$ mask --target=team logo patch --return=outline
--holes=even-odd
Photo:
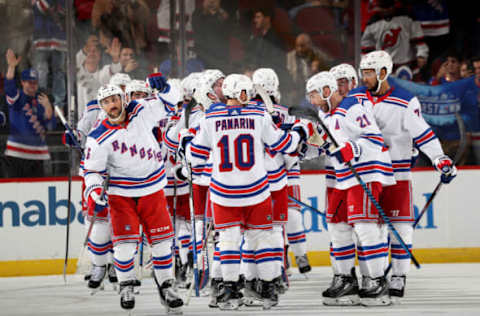
[[[267,215],[267,220],[270,221],[272,220],[272,216],[271,215]]]
[[[285,214],[280,214],[280,219],[283,220],[285,219]]]
[[[125,229],[126,231],[130,231],[131,230],[131,226],[129,225],[125,225]]]

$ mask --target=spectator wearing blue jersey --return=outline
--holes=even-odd
[[[53,108],[48,96],[44,93],[38,93],[38,72],[33,69],[26,69],[21,74],[21,89],[17,87],[15,80],[15,69],[21,60],[21,56],[17,58],[12,50],[8,49],[6,55],[8,67],[4,84],[6,99],[9,110],[9,118],[10,132],[8,137],[4,160],[5,166],[3,168],[6,172],[8,177],[40,177],[44,175],[43,161],[51,159],[45,139],[47,129],[54,129],[56,122],[53,113]]]

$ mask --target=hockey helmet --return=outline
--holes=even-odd
[[[241,103],[244,104],[248,103],[255,93],[252,80],[248,76],[241,74],[229,74],[225,79],[222,86],[222,90],[225,97],[231,99],[235,99]],[[247,100],[241,100],[240,95],[241,97],[242,90],[246,92]]]
[[[192,73],[191,73],[182,80],[181,81],[181,85],[183,92],[183,97],[186,99],[191,99],[193,96],[196,88],[199,84],[202,79],[202,73],[198,72],[194,72]]]
[[[103,106],[101,101],[107,98],[108,97],[115,95],[119,95],[121,99],[122,108],[122,112],[121,113],[117,118],[113,118],[108,115],[108,113],[106,113],[107,117],[112,121],[116,121],[120,120],[121,117],[125,108],[125,95],[123,91],[119,86],[111,84],[107,84],[100,87],[97,93],[97,101],[103,109]]]
[[[338,86],[337,81],[331,72],[327,71],[323,71],[318,73],[313,76],[307,81],[306,88],[307,100],[309,99],[308,95],[312,92],[317,91],[320,95],[322,99],[326,101],[330,110],[331,106],[330,99],[334,92],[338,90]],[[323,92],[323,87],[328,87],[330,90],[330,94],[324,98]]]
[[[225,78],[225,76],[223,72],[217,69],[208,69],[203,72],[203,80],[207,87],[209,88],[208,93],[210,93],[216,96],[216,94],[213,88],[215,84],[219,79],[224,78]]]
[[[367,54],[363,56],[360,62],[359,72],[361,77],[362,73],[362,70],[371,69],[375,71],[378,84],[376,92],[380,91],[381,85],[383,81],[387,80],[388,76],[392,73],[393,66],[393,62],[391,56],[387,52],[382,50],[377,50],[379,51],[374,51]],[[381,70],[385,68],[386,74],[384,78],[380,79]]]
[[[137,80],[135,79],[131,81],[126,85],[125,95],[129,98],[131,97],[131,93],[136,92],[143,92],[147,94],[147,95],[151,95],[152,94],[152,90],[146,82],[142,80]]]
[[[252,74],[252,79],[254,86],[261,86],[269,96],[273,96],[277,102],[281,101],[280,100],[280,94],[278,90],[279,88],[279,80],[277,75],[273,69],[269,68],[259,68]]]
[[[109,84],[111,84],[119,86],[126,86],[131,80],[130,76],[128,74],[124,73],[115,73],[110,79]]]
[[[355,86],[348,87],[351,89],[356,88],[358,85],[358,78],[357,73],[355,69],[352,65],[345,63],[343,63],[338,65],[331,68],[330,71],[332,73],[336,80],[343,79],[343,78],[347,79],[350,85],[352,84],[353,78],[355,81]]]

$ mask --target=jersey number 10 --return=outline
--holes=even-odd
[[[251,169],[254,164],[254,142],[253,137],[249,134],[242,134],[235,137],[233,149],[234,153],[235,167],[242,171],[247,171]],[[229,135],[224,135],[219,141],[216,145],[220,148],[221,160],[219,168],[220,172],[228,172],[233,170],[233,165],[230,159]],[[244,150],[246,151],[246,155],[244,154]]]

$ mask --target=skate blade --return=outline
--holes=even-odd
[[[256,298],[250,297],[244,297],[243,299],[243,303],[245,306],[252,307],[259,307],[264,305],[263,301],[260,300]]]
[[[178,307],[174,308],[169,307],[167,308],[166,309],[166,313],[169,315],[183,315],[182,307]]]
[[[360,299],[358,295],[348,295],[350,296],[345,296],[337,298],[333,298],[323,297],[322,300],[324,305],[329,306],[355,306],[360,304]]]
[[[238,310],[239,308],[239,304],[238,300],[228,300],[230,301],[219,303],[221,302],[217,302],[217,304],[221,311],[222,310]]]
[[[101,291],[104,291],[105,287],[104,289],[104,284],[102,283],[99,287],[95,288],[89,288],[90,290],[90,295],[92,296]]]
[[[392,302],[388,295],[386,295],[381,297],[375,298],[361,298],[360,302],[362,306],[370,307],[379,306],[388,306],[392,304]]]

